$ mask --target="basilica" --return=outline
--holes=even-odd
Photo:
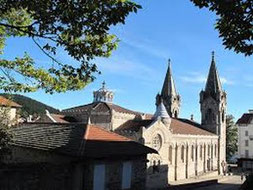
[[[170,61],[161,91],[155,98],[154,106],[156,106],[156,112],[153,114],[144,113],[127,109],[113,103],[113,99],[114,93],[105,87],[105,82],[102,87],[93,94],[94,98],[93,102],[89,104],[70,108],[63,110],[58,114],[47,113],[42,120],[45,122],[56,122],[60,123],[77,122],[82,122],[90,124],[94,124],[106,130],[115,132],[156,150],[160,154],[149,154],[147,161],[148,170],[147,173],[147,187],[151,187],[165,186],[169,183],[194,177],[203,175],[210,172],[216,172],[220,175],[224,174],[226,163],[226,152],[225,148],[226,132],[226,125],[225,121],[226,113],[226,94],[222,87],[216,65],[213,53],[211,63],[205,87],[199,94],[200,99],[201,123],[198,123],[192,119],[179,118],[180,114],[181,97],[176,89],[175,80],[174,82]]]

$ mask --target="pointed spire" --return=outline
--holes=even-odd
[[[177,96],[176,88],[175,85],[174,80],[172,76],[171,61],[169,58],[168,63],[168,68],[165,79],[163,84],[162,91],[161,93],[162,97],[166,97],[168,96],[172,97],[173,96]]]
[[[212,53],[212,58],[211,65],[210,67],[208,76],[205,88],[205,91],[210,93],[213,94],[218,93],[216,92],[221,92],[222,90],[222,88],[220,80],[216,66],[215,60],[214,57],[214,50]]]
[[[155,119],[161,118],[162,119],[170,119],[170,117],[163,103],[163,102],[162,98],[161,101],[159,105],[158,105],[155,113],[153,117]]]

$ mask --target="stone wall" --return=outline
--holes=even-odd
[[[14,165],[6,167],[0,167],[0,189],[3,190],[52,190],[50,189],[57,190],[68,190],[72,189],[71,177],[72,171],[72,167],[69,165],[64,165],[64,167],[61,165],[55,166],[57,165],[41,164],[24,165],[18,164],[20,165]]]
[[[78,190],[82,189],[89,190],[93,190],[94,169],[96,165],[104,164],[105,168],[105,190],[116,190],[121,189],[122,182],[123,164],[126,162],[131,162],[131,190],[144,190],[146,181],[146,156],[131,157],[104,159],[89,159],[83,160],[72,158],[50,153],[47,153],[30,149],[18,148],[13,148],[13,154],[7,158],[5,164],[0,165],[0,190],[74,190]]]

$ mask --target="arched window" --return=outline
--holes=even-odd
[[[184,146],[182,146],[181,149],[181,159],[183,163],[184,161],[184,159],[185,155],[184,157],[185,152],[184,154],[185,150]]]
[[[206,123],[214,123],[212,122],[216,121],[216,117],[211,108],[210,108],[206,111],[205,115],[205,119]]]
[[[172,163],[172,153],[173,155],[172,150],[173,150],[171,145],[169,148],[169,163]]]
[[[174,112],[174,117],[177,118],[178,118],[178,113],[176,109]]]
[[[193,162],[194,160],[194,146],[192,144],[191,153],[191,158]]]

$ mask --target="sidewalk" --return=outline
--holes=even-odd
[[[168,183],[172,186],[187,184],[197,183],[209,181],[219,180],[224,177],[223,176],[219,176],[218,173],[219,172],[214,171],[216,172],[209,172],[203,175],[194,177],[192,178],[181,180],[170,182]]]

